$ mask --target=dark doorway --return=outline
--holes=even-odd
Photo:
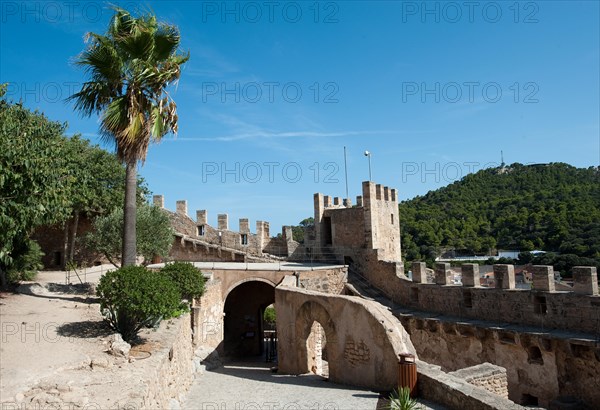
[[[329,217],[323,217],[323,235],[322,239],[324,244],[327,245],[331,245],[332,243],[332,231],[331,218]]]
[[[226,299],[224,310],[225,314],[224,323],[224,341],[223,352],[225,356],[237,358],[246,357],[259,357],[264,354],[264,336],[265,325],[263,315],[266,308],[274,303],[274,286],[258,281],[249,281],[239,285],[230,292]]]

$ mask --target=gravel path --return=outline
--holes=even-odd
[[[186,410],[309,410],[376,409],[380,394],[358,388],[331,383],[316,375],[308,375],[294,376],[277,374],[270,371],[270,364],[261,363],[233,362],[212,371],[205,372],[197,378],[191,388],[182,408]]]

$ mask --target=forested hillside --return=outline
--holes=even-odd
[[[505,249],[527,251],[536,249],[591,258],[600,263],[600,172],[597,168],[579,169],[561,162],[544,165],[531,165],[513,164],[502,168],[486,169],[470,175],[448,186],[401,203],[399,207],[401,223],[403,254],[406,260],[432,260],[444,250],[453,249],[463,253],[485,255],[496,249]]]

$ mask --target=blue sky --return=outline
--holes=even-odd
[[[174,209],[177,199],[187,199],[191,216],[198,209],[208,209],[209,223],[216,225],[217,213],[229,213],[231,229],[237,230],[237,218],[249,217],[254,232],[256,219],[271,221],[271,234],[279,232],[282,224],[294,224],[313,213],[312,196],[315,192],[345,197],[344,145],[347,151],[349,195],[353,198],[360,193],[361,181],[370,178],[365,150],[371,151],[372,180],[398,189],[400,199],[408,199],[457,180],[469,172],[499,164],[501,150],[507,163],[565,162],[582,168],[600,164],[599,1],[461,2],[379,1],[256,1],[234,2],[210,1],[158,1],[142,3],[114,1],[130,10],[151,9],[162,20],[180,27],[183,49],[192,54],[172,95],[178,104],[180,130],[177,137],[167,136],[162,143],[151,146],[146,163],[139,169],[154,193],[165,195],[167,208]],[[63,100],[85,80],[84,73],[73,66],[71,61],[84,47],[83,36],[86,31],[104,32],[112,13],[108,3],[92,1],[1,1],[0,46],[0,82],[10,82],[9,96],[69,124],[69,133],[80,133],[97,143],[98,118],[81,118]]]

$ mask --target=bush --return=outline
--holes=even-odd
[[[276,325],[276,312],[274,307],[272,306],[268,306],[265,310],[263,316],[264,321],[268,324],[272,326]]]
[[[100,299],[102,312],[111,327],[121,334],[125,341],[132,341],[144,326],[157,325],[161,320],[175,316],[180,312],[180,299],[177,287],[170,279],[159,272],[150,271],[140,266],[128,266],[107,273],[101,278],[96,291]]]
[[[192,263],[186,262],[176,262],[166,265],[161,271],[162,274],[167,276],[175,283],[179,290],[181,300],[187,300],[187,307],[191,304],[194,298],[199,298],[204,293],[205,279],[202,273],[198,268],[194,267]]]
[[[25,241],[15,245],[14,252],[14,262],[7,271],[7,281],[11,284],[16,284],[21,281],[32,281],[38,273],[36,272],[44,267],[41,260],[44,255],[38,243],[27,238]]]

